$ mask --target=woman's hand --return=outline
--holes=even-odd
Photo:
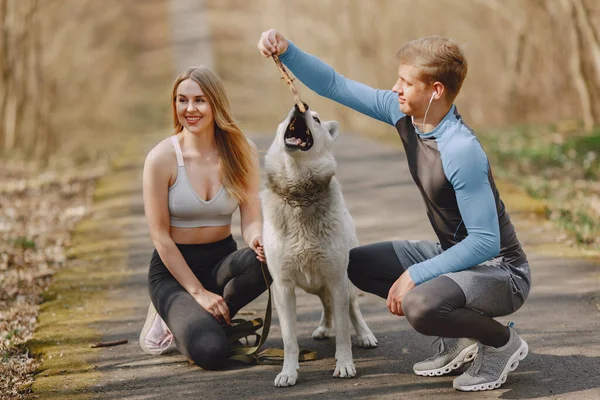
[[[255,251],[258,260],[264,263],[266,260],[263,244],[261,236],[256,236],[253,240],[250,247]]]
[[[270,30],[263,32],[260,39],[258,43],[258,48],[261,53],[267,58],[273,55],[279,55],[285,53],[289,45],[288,41],[278,32],[274,29],[270,29]]]
[[[205,289],[197,294],[193,295],[194,299],[206,310],[212,315],[220,322],[224,322],[228,325],[231,325],[231,321],[228,307],[224,299],[220,296]]]

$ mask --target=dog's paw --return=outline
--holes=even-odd
[[[334,377],[343,378],[350,378],[355,377],[356,373],[356,370],[354,365],[352,361],[348,363],[336,363],[336,367],[334,372],[333,375]]]
[[[298,373],[296,371],[289,373],[291,372],[285,372],[283,371],[279,374],[278,374],[274,381],[274,386],[279,387],[287,387],[295,385],[298,377]]]
[[[363,348],[372,348],[377,347],[378,343],[378,341],[375,336],[371,333],[366,335],[357,336],[357,343],[358,347]]]
[[[332,337],[332,330],[330,327],[329,329],[322,326],[318,326],[314,332],[312,334],[313,339],[317,340],[321,340],[326,339]]]

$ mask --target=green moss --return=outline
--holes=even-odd
[[[95,366],[97,349],[90,349],[91,344],[101,341],[102,333],[93,326],[105,320],[118,318],[123,306],[115,299],[109,298],[110,287],[118,284],[128,277],[127,254],[128,243],[134,240],[123,237],[123,228],[131,219],[130,210],[132,196],[123,194],[123,188],[139,187],[137,183],[139,168],[125,168],[123,162],[113,164],[112,171],[97,182],[96,197],[89,217],[79,223],[73,235],[73,246],[69,250],[69,265],[55,275],[51,286],[43,295],[45,302],[41,305],[37,328],[33,338],[28,344],[31,353],[39,356],[42,362],[36,373],[35,381],[31,387],[32,392],[40,398],[85,399],[93,397],[90,388],[99,380],[100,375]],[[140,166],[143,159],[136,143],[132,140],[127,144],[120,159],[126,159]],[[117,310],[110,315],[106,314],[106,309]]]
[[[30,352],[41,357],[42,362],[34,383],[31,388],[34,393],[42,398],[84,399],[87,390],[100,375],[93,370],[93,356],[89,351],[89,345],[101,339],[101,333],[91,327],[100,315],[99,305],[104,299],[102,292],[93,290],[82,290],[82,288],[92,288],[95,283],[90,273],[90,263],[85,259],[77,259],[72,267],[62,270],[54,276],[54,282],[44,296],[50,300],[42,304],[39,315],[38,326],[33,339],[29,344]]]

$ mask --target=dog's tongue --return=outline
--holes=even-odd
[[[303,141],[299,138],[292,137],[290,138],[286,138],[285,141],[288,144],[293,145],[297,145],[297,146],[301,144],[302,142]]]

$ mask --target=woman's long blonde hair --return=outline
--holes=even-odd
[[[253,150],[249,142],[235,122],[232,115],[229,101],[222,81],[215,73],[204,67],[190,67],[179,75],[173,84],[172,99],[172,108],[175,133],[180,133],[184,129],[177,116],[176,103],[177,88],[181,82],[187,79],[191,79],[197,83],[206,97],[212,109],[215,123],[215,137],[218,153],[221,160],[221,177],[223,185],[230,195],[236,198],[240,203],[247,199],[246,189],[249,175],[253,172]]]

